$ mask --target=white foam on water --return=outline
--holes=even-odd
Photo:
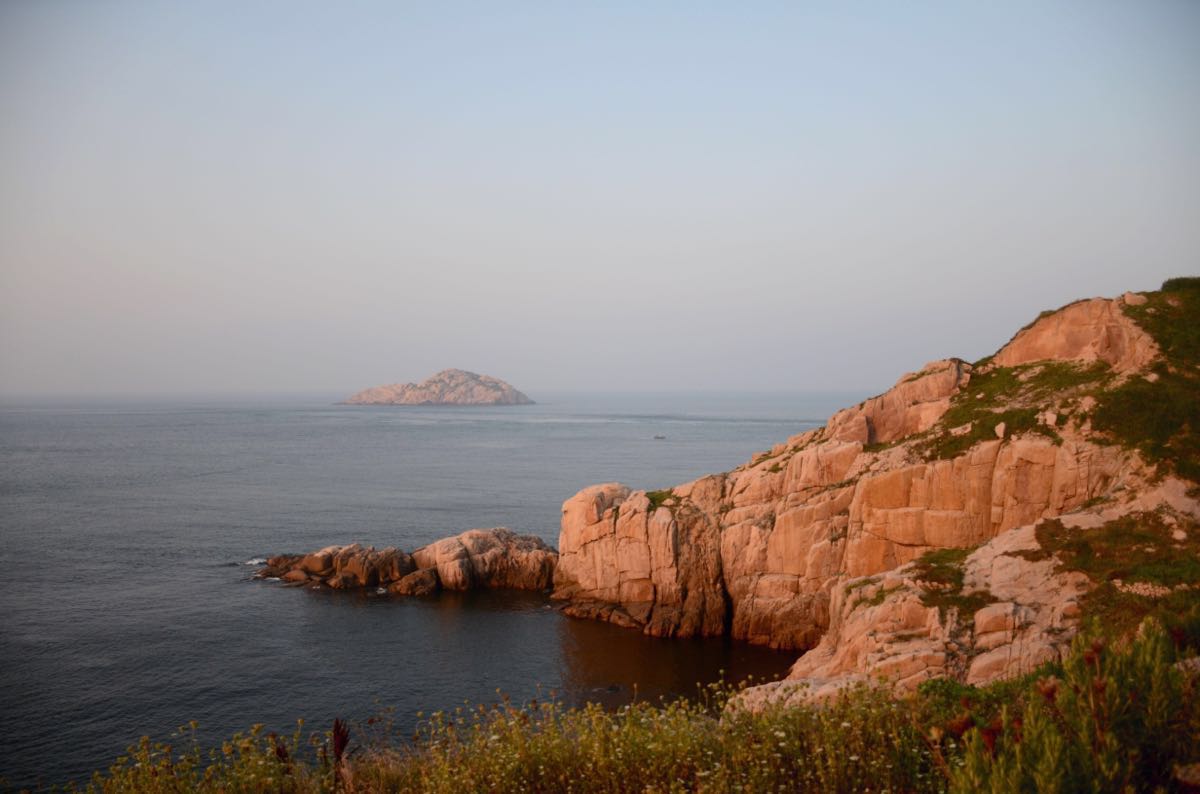
[[[258,566],[265,565],[267,561],[265,558],[253,558],[242,563],[245,565],[252,566]]]

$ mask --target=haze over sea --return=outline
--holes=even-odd
[[[254,559],[353,542],[410,549],[472,527],[507,526],[556,543],[561,503],[585,485],[617,479],[636,488],[661,488],[736,466],[752,454],[813,426],[864,394],[537,394],[538,405],[506,408],[358,407],[332,405],[335,398],[11,404],[0,409],[0,562],[6,574],[0,578],[0,776],[15,785],[65,782],[107,765],[143,733],[162,739],[190,720],[199,720],[201,740],[211,742],[258,723],[287,732],[301,716],[311,729],[326,729],[335,715],[360,720],[392,707],[398,727],[411,732],[418,713],[496,699],[497,688],[521,701],[555,692],[568,701],[622,702],[692,692],[699,681],[782,674],[795,656],[721,641],[658,640],[621,628],[563,617],[541,594],[487,593],[406,599],[291,589],[251,579]]]

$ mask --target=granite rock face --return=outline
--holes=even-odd
[[[586,488],[564,503],[553,597],[564,601],[567,614],[602,619],[658,636],[730,636],[753,643],[805,652],[791,672],[792,683],[758,693],[762,699],[825,696],[847,683],[882,676],[903,692],[938,674],[978,683],[1021,672],[1062,651],[1075,629],[1080,578],[1055,573],[1052,561],[1037,563],[1008,553],[1029,547],[1039,520],[1092,513],[1103,499],[1111,516],[1165,506],[1200,516],[1180,481],[1155,497],[1155,475],[1134,451],[1105,441],[1092,432],[1089,411],[1096,403],[1068,376],[1101,361],[1114,379],[1140,376],[1160,356],[1156,344],[1122,309],[1144,297],[1081,301],[1039,318],[990,359],[974,366],[958,359],[939,360],[903,377],[886,393],[834,414],[824,427],[792,437],[736,469],[659,492],[636,491],[615,482]],[[911,564],[938,548],[972,550],[964,562],[966,583],[993,598],[979,614],[963,615],[927,606]],[[992,403],[981,385],[1004,377],[1021,400]],[[944,421],[952,408],[970,420],[953,426]],[[939,441],[963,437],[963,445],[938,448]]]
[[[1110,365],[1115,372],[1124,374],[1142,370],[1160,354],[1154,340],[1122,311],[1122,305],[1142,305],[1146,299],[1132,292],[1114,300],[1097,298],[1077,302],[1042,317],[1018,333],[994,358],[1000,366],[1014,366],[1042,360],[1076,360],[1085,362],[1102,361]]]
[[[509,589],[546,590],[551,586],[558,554],[536,536],[517,534],[506,528],[472,530],[434,542],[409,554],[394,548],[376,549],[359,545],[332,546],[304,555],[282,555],[269,558],[256,575],[260,578],[277,578],[291,585],[339,589],[382,588],[395,595],[426,595],[441,589],[456,590],[505,588]]]
[[[368,405],[525,405],[534,403],[527,396],[507,383],[494,377],[456,369],[446,369],[417,384],[411,383],[377,386],[357,393],[346,399],[345,404]]]

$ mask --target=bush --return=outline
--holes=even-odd
[[[1002,792],[1149,791],[1169,787],[1175,764],[1193,760],[1197,749],[1196,684],[1171,665],[1175,654],[1165,632],[1154,622],[1145,623],[1141,637],[1125,650],[1111,651],[1100,641],[1077,638],[1072,653],[1063,666],[1063,678],[1046,677],[1037,682],[1039,696],[1021,709],[1007,709],[991,724],[970,733],[961,765],[951,774],[951,790],[965,792]]]

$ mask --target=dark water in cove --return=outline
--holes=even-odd
[[[563,617],[538,593],[479,593],[408,599],[297,590],[251,580],[254,558],[354,541],[409,549],[468,528],[505,525],[556,543],[561,502],[585,485],[612,480],[655,489],[735,466],[754,453],[812,426],[861,395],[729,395],[541,395],[540,405],[509,408],[368,408],[289,399],[249,402],[8,406],[0,410],[0,777],[13,785],[62,783],[106,766],[142,733],[161,739],[191,719],[200,721],[202,739],[211,742],[257,723],[288,731],[298,717],[323,730],[335,716],[360,720],[391,706],[401,729],[412,730],[418,712],[495,700],[498,688],[519,702],[555,691],[569,702],[596,700],[611,704],[695,691],[696,682],[780,674],[793,657],[724,641],[658,640],[616,627]]]

